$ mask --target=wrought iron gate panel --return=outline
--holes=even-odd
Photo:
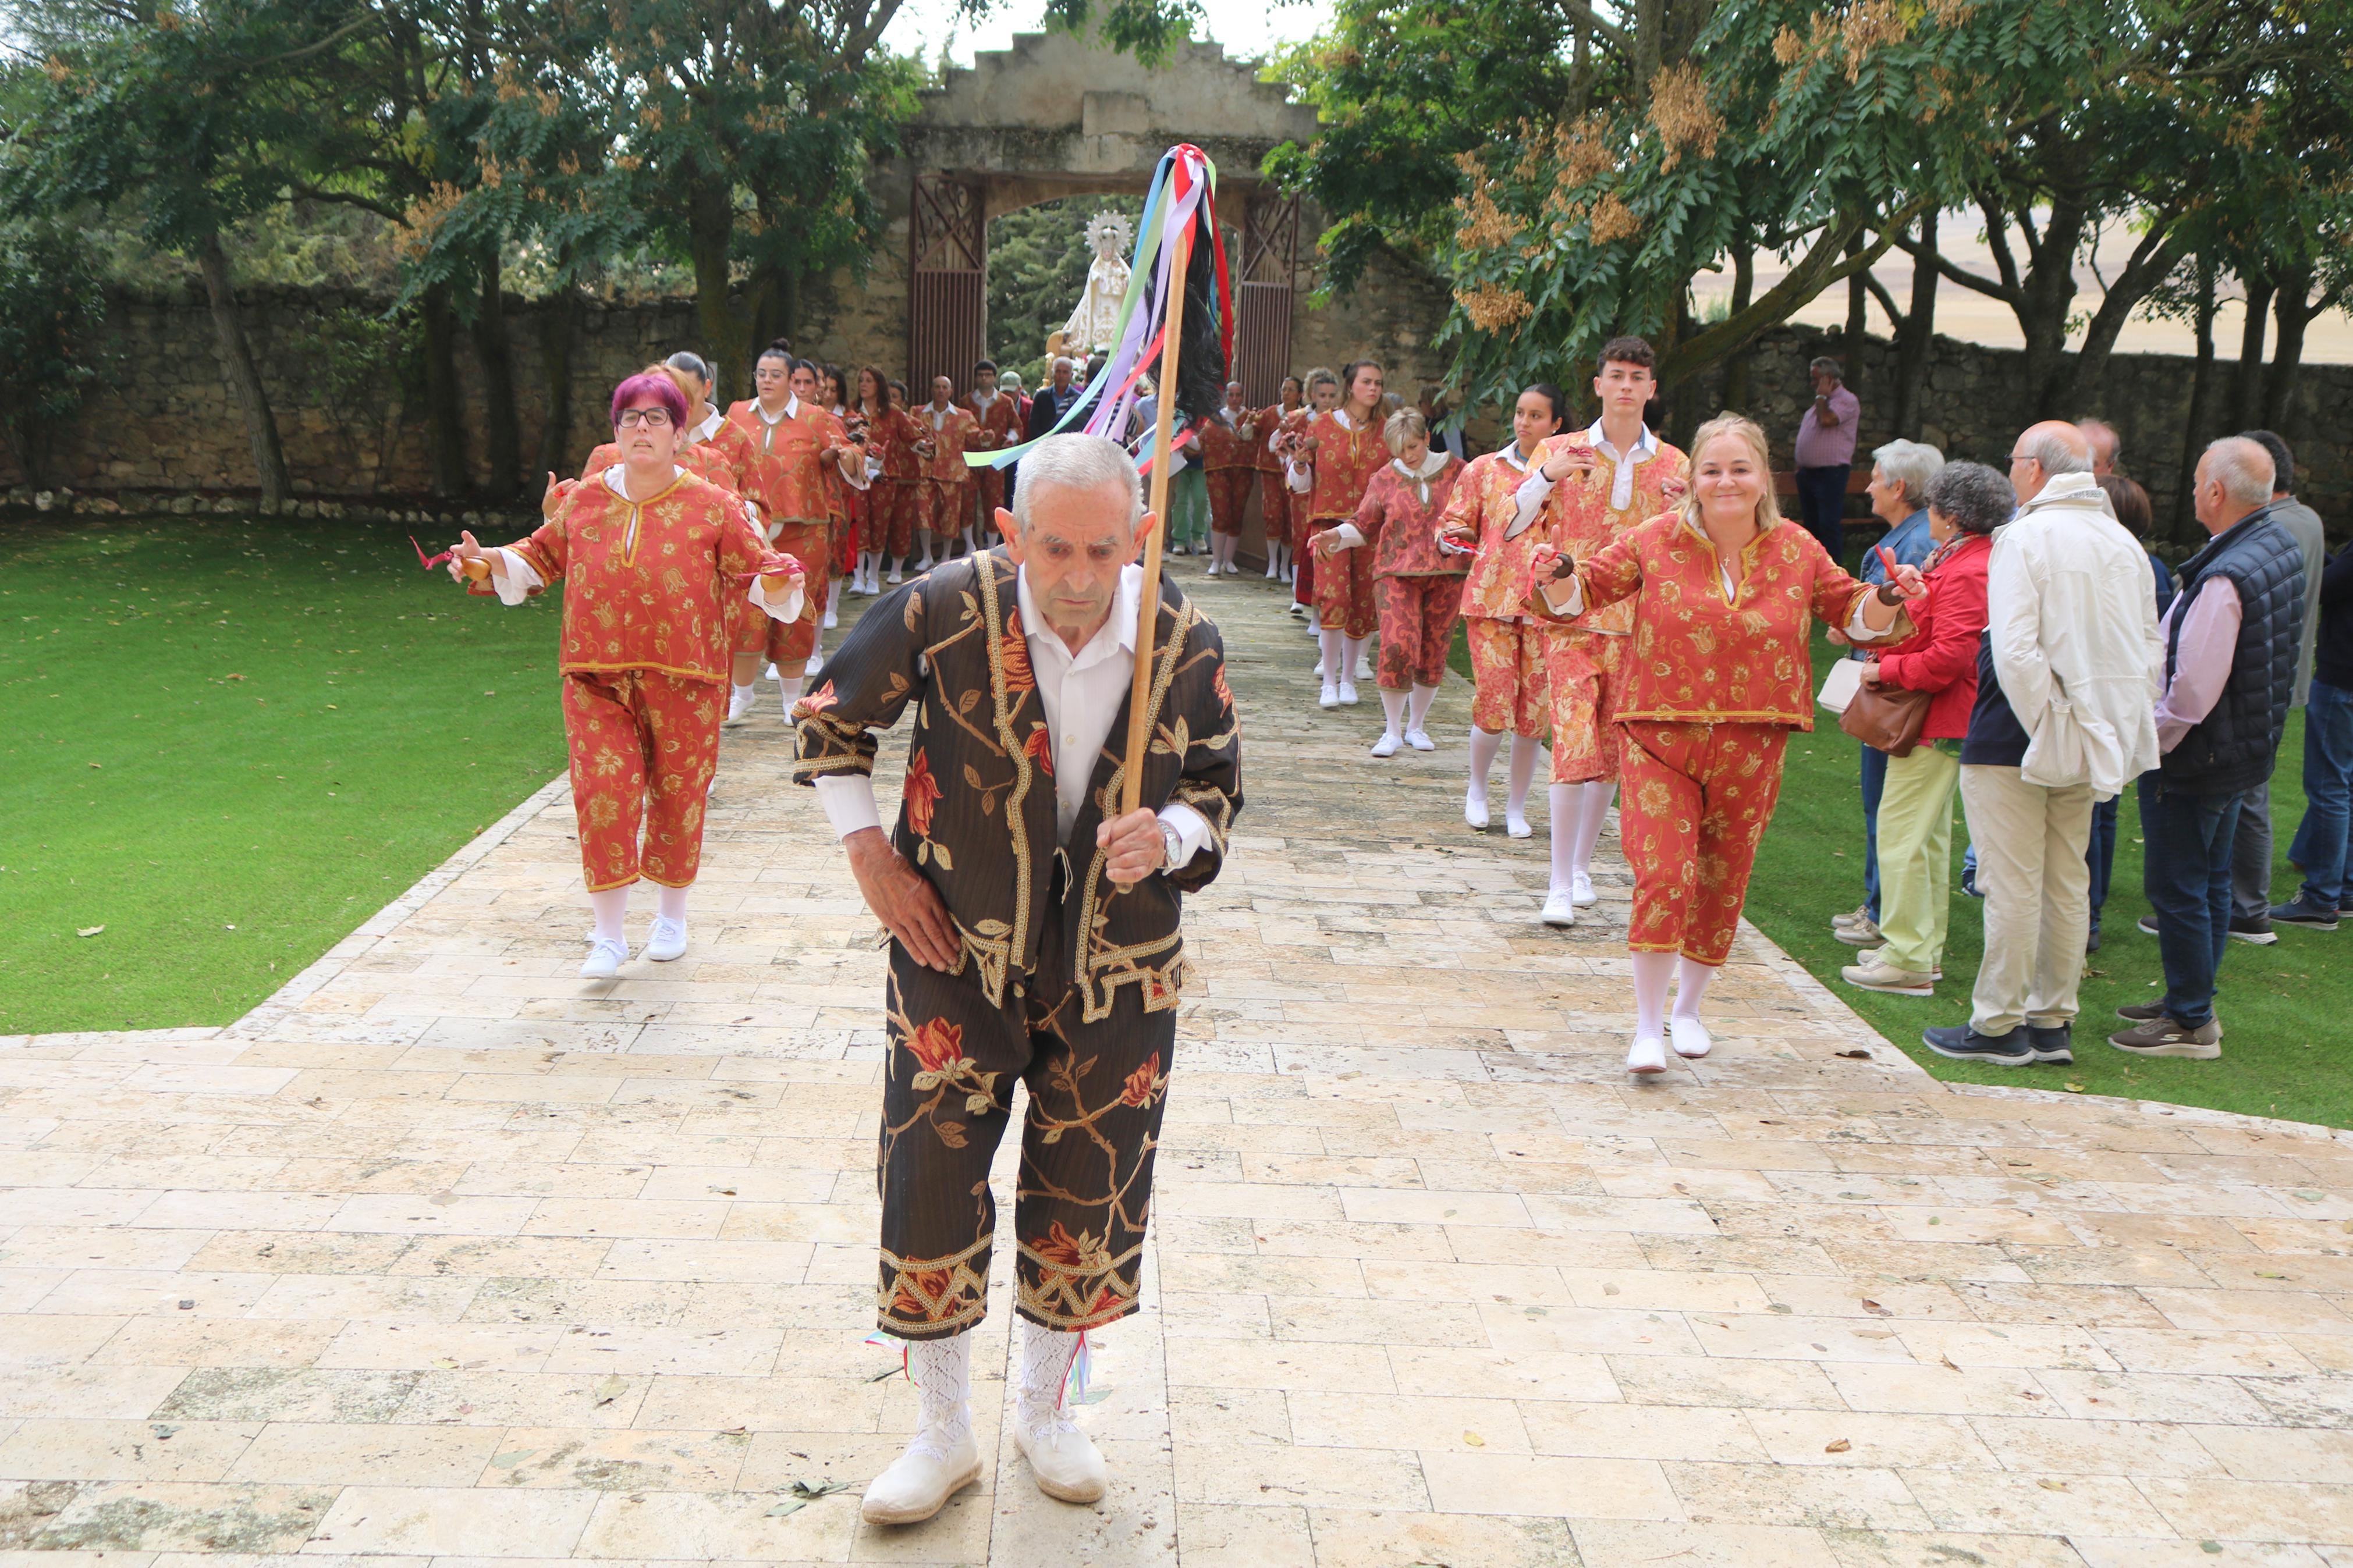
[[[909,303],[908,384],[911,404],[929,401],[931,378],[944,373],[960,391],[967,390],[972,365],[985,354],[987,221],[979,185],[946,173],[917,173],[913,188]]]
[[[1247,208],[1235,287],[1237,319],[1236,378],[1243,382],[1249,402],[1261,406],[1275,402],[1282,378],[1290,373],[1292,319],[1300,220],[1299,201],[1270,191],[1258,194]]]

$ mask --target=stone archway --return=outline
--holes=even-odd
[[[925,93],[902,158],[876,171],[877,196],[908,213],[903,351],[912,389],[943,371],[962,384],[986,344],[987,227],[989,218],[1036,202],[1091,193],[1143,193],[1165,148],[1180,141],[1200,145],[1219,166],[1219,221],[1238,240],[1229,258],[1237,296],[1237,368],[1254,399],[1270,398],[1290,363],[1293,295],[1298,287],[1298,203],[1268,186],[1257,171],[1273,146],[1314,135],[1314,111],[1291,101],[1287,85],[1260,81],[1255,65],[1228,59],[1218,44],[1182,43],[1156,68],[1077,34],[1017,34],[1010,50],[980,52],[972,68],[951,70],[942,87]]]

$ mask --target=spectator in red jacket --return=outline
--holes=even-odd
[[[1868,686],[1933,693],[1921,742],[1907,755],[1890,756],[1877,826],[1883,943],[1841,971],[1843,980],[1859,987],[1905,995],[1932,996],[1948,928],[1951,806],[1959,778],[1959,752],[1976,700],[1979,643],[1988,625],[1987,582],[1993,531],[2012,515],[2017,499],[2007,478],[1986,465],[1960,461],[1942,468],[1926,487],[1930,527],[1937,546],[1924,567],[1928,596],[1910,606],[1917,635],[1863,666],[1862,679]]]

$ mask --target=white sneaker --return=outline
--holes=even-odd
[[[1337,688],[1328,681],[1324,684],[1319,700],[1319,707],[1328,710],[1339,706],[1341,700]]]
[[[1287,613],[1293,617],[1303,616],[1306,613],[1306,606],[1294,601],[1289,607]]]
[[[1014,1432],[1017,1447],[1029,1465],[1039,1489],[1050,1498],[1079,1504],[1091,1504],[1102,1500],[1107,1489],[1106,1466],[1100,1453],[1083,1431],[1060,1413],[1033,1426],[1017,1420]]]
[[[1433,752],[1436,748],[1435,742],[1424,731],[1417,729],[1409,731],[1405,737],[1407,743],[1414,749],[1422,752]]]
[[[1639,1076],[1649,1076],[1663,1072],[1667,1067],[1665,1040],[1656,1035],[1636,1035],[1626,1060],[1626,1068],[1630,1073]]]
[[[1467,825],[1475,830],[1484,831],[1489,827],[1491,819],[1488,805],[1483,795],[1466,792],[1464,809],[1464,818]]]
[[[750,685],[733,687],[730,694],[728,710],[723,721],[723,728],[740,727],[749,721],[753,708],[754,688]]]
[[[1383,734],[1370,748],[1371,755],[1377,758],[1387,758],[1394,755],[1400,747],[1401,738],[1391,731]]]
[[[1507,806],[1506,828],[1508,837],[1514,838],[1527,838],[1532,837],[1532,827],[1524,815],[1511,812]]]
[[[681,957],[688,942],[684,921],[658,917],[654,922],[642,956],[653,962],[670,962]]]
[[[1360,653],[1356,661],[1355,677],[1360,680],[1371,680],[1374,677],[1374,671],[1370,660],[1366,655]]]
[[[919,574],[932,570],[936,563],[928,553],[924,558],[918,563],[914,569]]]
[[[804,679],[814,677],[821,671],[826,660],[821,649],[814,649],[805,667]]]
[[[1270,561],[1263,577],[1267,580],[1276,580],[1279,575],[1276,566],[1272,560]]]
[[[579,971],[580,978],[594,980],[610,979],[616,975],[620,965],[628,959],[628,951],[625,942],[606,939],[592,939],[588,953]]]
[[[1697,1059],[1706,1057],[1712,1047],[1712,1037],[1700,1019],[1671,1016],[1669,1025],[1673,1050],[1677,1056],[1688,1059]]]
[[[1338,699],[1341,705],[1355,706],[1360,701],[1355,684],[1344,677],[1338,683]]]
[[[1324,662],[1320,657],[1312,672],[1313,677],[1319,679],[1324,678],[1325,672]]]
[[[1589,874],[1580,871],[1574,873],[1572,900],[1577,907],[1589,907],[1599,901]]]
[[[915,1523],[934,1517],[956,1492],[981,1479],[981,1458],[976,1444],[968,1433],[950,1443],[928,1432],[919,1433],[901,1457],[868,1485],[860,1510],[865,1522],[879,1524]]]
[[[1204,576],[1209,578],[1214,578],[1219,575],[1221,572],[1221,563],[1212,561]]]
[[[887,578],[889,584],[894,585],[902,584],[903,580],[903,572],[902,566],[894,564]]]
[[[838,613],[829,607],[824,614],[821,624],[824,629],[833,629],[839,626]]]
[[[1556,889],[1549,892],[1541,915],[1542,922],[1551,927],[1563,928],[1573,927],[1577,921],[1572,898],[1567,890]]]

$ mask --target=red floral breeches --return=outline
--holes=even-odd
[[[853,571],[858,545],[858,531],[855,515],[845,501],[845,515],[828,521],[829,554],[829,579],[844,576]]]
[[[1208,469],[1206,473],[1212,533],[1237,538],[1241,533],[1249,495],[1258,470],[1247,466]]]
[[[1378,628],[1379,620],[1374,588],[1373,549],[1367,544],[1336,551],[1331,555],[1316,558],[1314,603],[1321,630],[1339,630],[1354,640],[1368,637]],[[1316,529],[1311,536],[1311,542],[1337,526],[1336,521]]]
[[[765,633],[762,647],[769,661],[776,665],[781,675],[792,677],[814,651],[821,618],[828,596],[830,552],[828,523],[784,524],[772,548],[797,559],[803,565],[806,583],[801,616],[789,623],[776,620],[747,603],[746,607],[761,621]]]
[[[946,481],[927,478],[920,484],[923,494],[919,521],[921,527],[937,536],[951,537],[957,535],[971,521],[972,486],[968,480]]]
[[[1081,993],[1042,963],[1024,996],[1008,994],[1003,1007],[991,1007],[973,974],[942,974],[915,963],[893,943],[886,1017],[889,1048],[877,1168],[882,1206],[877,1317],[883,1331],[911,1340],[942,1339],[971,1327],[984,1316],[996,1214],[988,1178],[994,1152],[1008,1129],[1015,1081],[1029,1090],[1016,1191],[1016,1312],[1026,1320],[1062,1331],[1099,1327],[1135,1310],[1154,1165],[1173,1058],[1176,1010],[1145,1011],[1143,984],[1118,985],[1108,1017],[1083,1022]],[[1061,911],[1050,904],[1043,952],[1068,951],[1052,934]]]
[[[1544,656],[1545,627],[1532,621],[1471,616],[1464,621],[1475,689],[1472,713],[1473,726],[1491,734],[1506,731],[1538,738],[1547,733],[1550,719],[1547,674]]]
[[[1376,583],[1380,637],[1377,684],[1384,690],[1401,691],[1415,686],[1434,687],[1441,682],[1454,626],[1459,617],[1462,580],[1458,574],[1380,577]]]
[[[871,520],[873,509],[871,499],[873,492],[881,487],[882,481],[876,479],[869,489],[845,489],[845,504],[847,514],[846,532],[852,553],[873,552],[877,548],[876,534]]]
[[[1620,837],[1635,879],[1628,946],[1636,952],[1675,952],[1706,966],[1722,965],[1732,946],[1758,845],[1774,811],[1782,776],[1788,730],[1781,725],[1634,721],[1622,723]]]
[[[1006,506],[1005,471],[993,468],[975,469],[973,483],[976,494],[976,504],[982,527],[976,537],[986,542],[996,526],[996,512]]]
[[[706,796],[715,769],[720,727],[722,686],[656,671],[570,672],[563,678],[562,698],[581,852],[588,890],[600,891],[645,879],[667,887],[685,887],[697,879]]]
[[[1619,777],[1620,740],[1614,716],[1623,690],[1622,669],[1630,637],[1556,626],[1546,628],[1545,648],[1550,710],[1553,784],[1614,782]]]
[[[871,528],[868,548],[896,559],[911,554],[918,512],[921,509],[921,481],[902,481],[879,478],[869,490]]]

